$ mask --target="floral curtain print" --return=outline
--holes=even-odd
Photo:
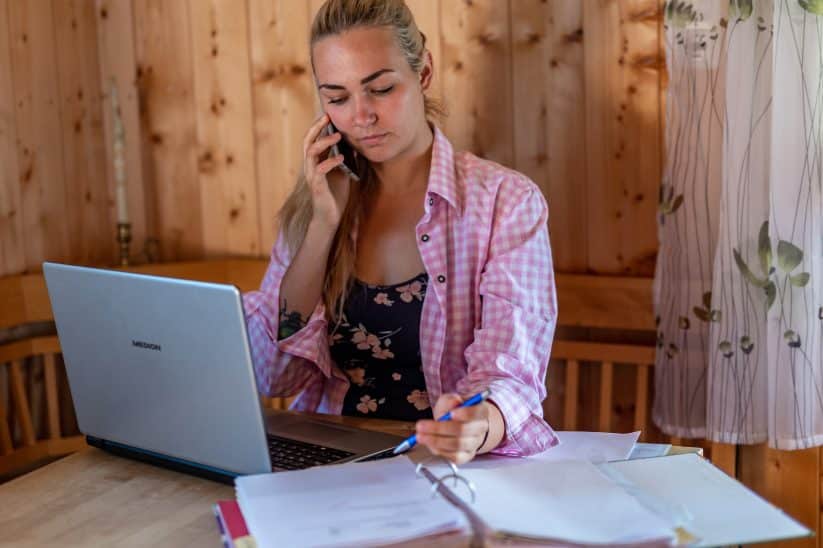
[[[655,423],[667,434],[745,444],[764,442],[779,449],[795,449],[823,445],[823,133],[823,0],[669,0],[664,7],[669,88],[667,97],[666,160],[659,205],[660,252],[655,281],[657,336]]]

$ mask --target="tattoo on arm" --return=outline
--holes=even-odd
[[[279,310],[279,318],[278,341],[287,338],[301,329],[307,324],[307,319],[303,319],[298,311],[289,311],[287,303],[285,299],[281,299],[281,306]]]

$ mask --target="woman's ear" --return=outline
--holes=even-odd
[[[428,90],[431,84],[433,77],[433,59],[429,50],[425,50],[424,55],[424,64],[419,74],[421,88],[424,92]]]

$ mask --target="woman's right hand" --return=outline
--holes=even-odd
[[[304,173],[311,192],[313,208],[313,217],[312,222],[320,223],[332,230],[336,230],[341,220],[349,195],[351,184],[349,177],[340,170],[336,169],[343,161],[343,155],[333,156],[321,161],[321,157],[329,148],[340,140],[342,136],[339,132],[329,135],[322,135],[325,127],[329,124],[330,120],[327,114],[323,114],[309,129],[304,139]]]

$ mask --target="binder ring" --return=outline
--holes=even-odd
[[[445,485],[445,480],[453,479],[452,487],[456,487],[460,481],[466,486],[471,496],[471,502],[474,503],[476,498],[476,487],[471,481],[460,474],[457,465],[449,460],[436,456],[425,459],[417,464],[415,471],[416,475],[420,476],[424,471],[431,477],[427,478],[431,481],[431,490],[432,496],[436,496],[442,484]],[[429,469],[425,466],[427,462],[434,460],[434,459],[443,460],[450,468],[452,472],[438,478],[433,475]]]

